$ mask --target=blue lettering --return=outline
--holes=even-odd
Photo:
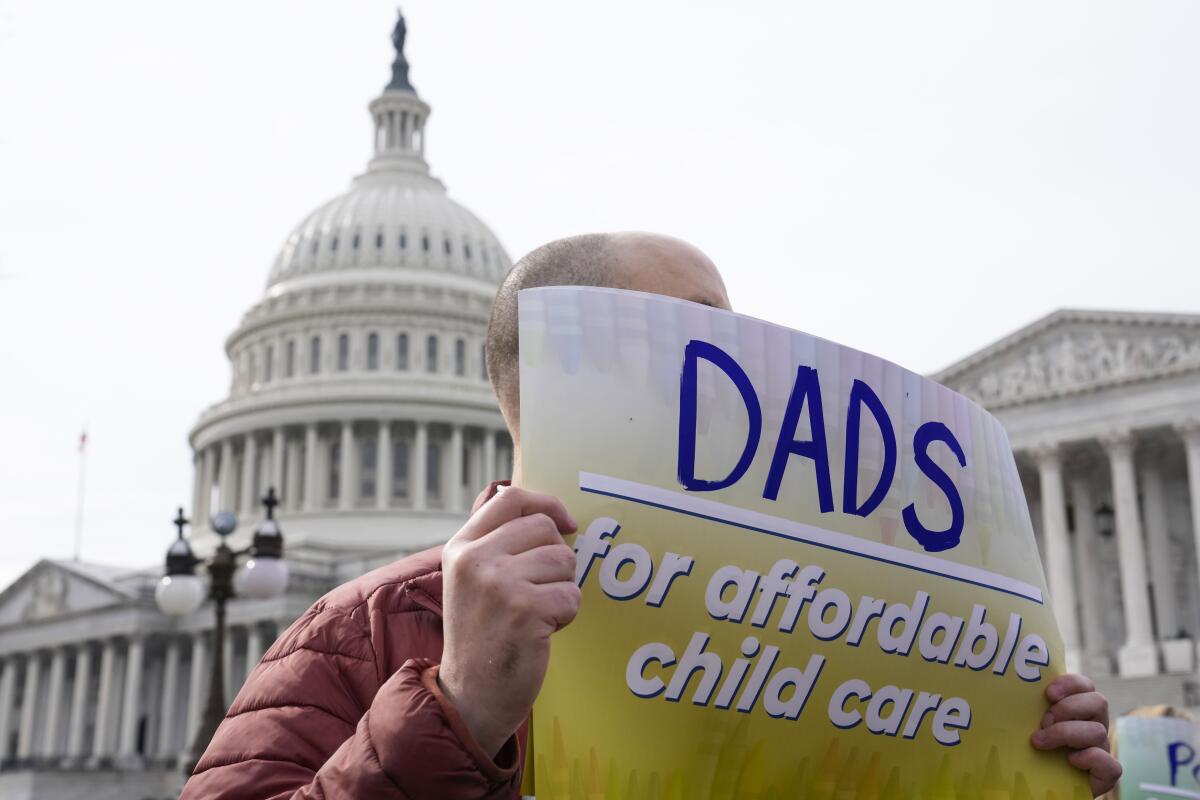
[[[1195,750],[1188,743],[1181,741],[1171,743],[1168,747],[1168,760],[1170,768],[1170,774],[1171,786],[1178,786],[1177,778],[1177,774],[1180,768],[1186,766],[1192,762],[1196,755]],[[1181,757],[1182,752],[1187,754]]]
[[[813,460],[816,476],[820,511],[825,514],[834,510],[818,374],[815,369],[803,365],[799,367],[787,406],[763,494],[765,499],[776,500],[784,472],[790,456],[794,454]],[[795,437],[801,413],[807,402],[812,439],[807,441],[796,441]]]
[[[937,441],[945,443],[954,454],[962,467],[966,467],[966,457],[959,442],[945,425],[939,422],[927,422],[919,427],[914,437],[915,463],[922,473],[941,489],[949,503],[952,517],[949,528],[943,531],[935,531],[927,528],[918,520],[914,502],[903,509],[902,517],[907,531],[926,551],[937,552],[953,548],[959,544],[965,517],[963,503],[955,485],[948,475],[934,462],[927,452],[930,444]]]
[[[844,513],[866,517],[881,504],[891,487],[897,466],[897,441],[893,426],[879,397],[867,384],[855,379],[851,390],[847,415],[845,462],[842,509]],[[871,413],[881,433],[884,447],[884,457],[880,476],[871,494],[862,505],[857,506],[861,408],[864,404]]]
[[[678,451],[678,478],[685,489],[692,491],[714,491],[731,485],[742,477],[752,462],[761,436],[762,422],[761,408],[755,391],[747,375],[732,357],[716,346],[700,340],[690,340],[685,349],[680,388],[679,442]],[[695,473],[697,422],[697,362],[701,357],[723,371],[738,389],[749,416],[749,428],[746,441],[739,461],[723,479],[713,481],[696,478]]]

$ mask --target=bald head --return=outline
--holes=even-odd
[[[519,409],[519,370],[517,293],[523,289],[547,286],[591,286],[625,289],[664,295],[725,309],[730,306],[722,278],[710,259],[694,246],[675,238],[651,233],[627,232],[581,235],[558,240],[535,249],[517,262],[501,284],[494,302],[486,340],[487,367],[500,407],[515,441],[518,435]]]

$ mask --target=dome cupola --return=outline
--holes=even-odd
[[[368,106],[373,126],[373,153],[366,172],[356,178],[347,192],[328,201],[306,216],[285,240],[268,278],[268,290],[276,293],[296,287],[360,280],[363,270],[392,271],[395,278],[401,271],[428,270],[452,273],[486,282],[491,290],[512,264],[492,231],[467,209],[449,197],[442,182],[431,175],[425,156],[426,124],[432,108],[418,95],[409,78],[409,64],[403,50],[408,30],[403,16],[399,17],[392,35],[395,52],[390,83]]]

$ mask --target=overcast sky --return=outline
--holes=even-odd
[[[1200,312],[1200,2],[678,2],[627,0],[585,3],[413,0],[405,4],[412,81],[434,110],[428,126],[428,158],[451,193],[493,227],[514,259],[549,238],[589,230],[638,228],[674,233],[703,247],[723,270],[737,310],[849,344],[925,372],[939,369],[1061,306]],[[115,0],[103,2],[0,1],[0,587],[41,557],[72,554],[78,434],[90,430],[84,559],[139,566],[159,562],[171,537],[174,506],[191,501],[190,425],[229,385],[223,341],[262,291],[274,254],[292,226],[364,168],[372,138],[366,104],[388,81],[394,6],[385,2]]]

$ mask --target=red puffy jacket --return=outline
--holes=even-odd
[[[441,695],[436,677],[443,644],[441,614],[442,580],[440,547],[398,561],[345,584],[320,599],[275,642],[246,681],[185,788],[180,800],[261,800],[291,798],[363,798],[418,800],[519,797],[525,728],[509,739],[494,760],[481,750],[452,704]],[[494,483],[475,502],[476,509],[496,492]]]

